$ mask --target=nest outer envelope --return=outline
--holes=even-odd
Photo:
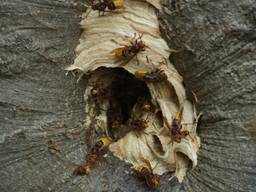
[[[85,192],[96,191],[143,191],[147,190],[142,182],[127,173],[129,167],[115,157],[106,165],[95,168],[91,176],[85,177],[72,177],[72,171],[47,151],[47,143],[49,139],[57,140],[63,155],[77,163],[87,154],[86,145],[63,135],[77,131],[83,128],[81,120],[85,117],[83,96],[86,82],[83,78],[77,85],[75,77],[67,76],[63,73],[63,67],[71,63],[74,57],[74,50],[80,37],[79,30],[79,16],[84,8],[84,1],[67,0],[59,1],[46,0],[42,1],[32,0],[21,3],[17,1],[0,1],[1,27],[0,38],[3,49],[0,53],[0,98],[1,102],[0,109],[1,144],[0,187],[0,191],[77,191]],[[180,1],[180,11],[174,9],[173,1],[163,1],[164,7],[164,13],[160,14],[161,22],[161,31],[170,47],[181,51],[172,55],[172,60],[181,73],[186,83],[197,94],[199,110],[205,112],[198,127],[198,133],[203,144],[198,154],[198,165],[193,171],[188,173],[182,184],[177,183],[176,178],[167,183],[168,178],[163,177],[161,187],[156,191],[185,192],[202,192],[206,191],[241,192],[255,191],[256,175],[254,167],[256,167],[255,155],[256,151],[255,132],[255,76],[255,30],[256,26],[255,17],[255,3],[250,0],[235,0],[231,2],[229,0],[217,1]]]
[[[111,51],[119,47],[130,44],[129,40],[143,34],[142,40],[148,46],[145,51],[141,52],[137,55],[139,63],[139,65],[134,58],[122,68],[133,74],[138,70],[142,70],[149,72],[159,69],[164,71],[167,76],[167,81],[159,83],[147,83],[151,94],[153,103],[158,103],[163,116],[167,121],[164,127],[154,119],[154,113],[148,121],[149,127],[144,131],[138,134],[134,131],[132,131],[116,142],[110,145],[109,150],[116,156],[125,161],[130,163],[135,167],[142,165],[144,159],[148,159],[155,173],[161,175],[167,172],[174,171],[177,163],[177,167],[175,174],[179,181],[182,182],[191,160],[193,169],[197,164],[197,152],[200,145],[200,141],[194,129],[195,125],[196,113],[188,100],[186,100],[185,90],[182,83],[182,78],[168,60],[171,51],[168,47],[165,41],[161,38],[158,19],[156,15],[158,1],[152,1],[148,2],[131,0],[125,0],[124,7],[119,13],[108,13],[103,17],[99,17],[97,11],[85,13],[86,17],[80,22],[83,29],[79,44],[76,49],[77,56],[73,64],[65,69],[68,70],[78,70],[85,74],[93,73],[89,79],[89,85],[108,87],[112,83],[114,75],[110,73],[104,74],[104,69],[96,70],[101,67],[109,68],[122,67],[123,60],[118,60]],[[107,116],[106,111],[109,105],[108,100],[101,101],[100,107],[104,109],[98,116],[95,102],[90,97],[92,87],[89,86],[85,93],[86,111],[86,126],[90,128],[92,123],[95,123],[95,129],[107,131]],[[181,106],[184,106],[184,112],[182,116],[182,123],[188,124],[185,129],[191,132],[190,136],[182,139],[181,143],[177,143],[171,140],[170,130],[167,128],[172,126],[172,121],[176,112],[178,112]],[[152,138],[155,134],[164,146],[165,152],[162,156],[152,149],[155,143]],[[188,160],[183,160],[185,156]],[[179,157],[181,154],[183,158]]]

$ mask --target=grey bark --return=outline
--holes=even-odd
[[[166,6],[161,17],[162,30],[170,46],[180,51],[179,53],[173,55],[171,59],[184,78],[187,88],[195,92],[199,100],[198,109],[204,113],[201,123],[198,129],[199,135],[202,140],[202,146],[199,155],[199,160],[198,167],[189,174],[185,182],[186,189],[189,191],[256,191],[256,171],[255,167],[256,163],[256,142],[255,138],[256,128],[255,124],[256,104],[256,31],[256,10],[255,1],[245,0],[228,0],[216,1],[192,0],[185,2],[180,2],[180,10],[176,12],[171,12],[175,6],[167,2],[163,2]]]
[[[84,8],[82,1],[68,0],[37,0],[13,1],[1,0],[0,5],[0,88],[0,191],[144,191],[148,190],[143,183],[131,175],[129,166],[113,157],[109,157],[95,168],[90,176],[76,177],[72,175],[72,169],[64,160],[69,160],[76,163],[82,162],[86,153],[85,134],[83,125],[84,113],[83,95],[86,85],[86,78],[76,84],[76,78],[71,75],[66,76],[63,67],[73,62],[74,56],[74,49],[78,43],[80,33],[79,28],[79,16]],[[181,52],[173,54],[171,59],[184,77],[186,86],[194,91],[199,99],[198,108],[204,112],[198,131],[202,141],[202,145],[199,155],[198,167],[189,173],[183,184],[179,185],[175,179],[168,183],[168,175],[164,175],[162,186],[156,191],[191,191],[195,192],[206,191],[256,191],[256,139],[255,115],[256,111],[256,74],[256,9],[254,1],[244,0],[236,0],[208,1],[204,0],[178,1],[179,5],[170,0],[163,2],[165,12],[160,15],[162,31],[171,48],[177,49]],[[61,152],[61,159],[49,151],[47,142],[54,141]],[[76,132],[80,132],[78,136],[74,136]]]

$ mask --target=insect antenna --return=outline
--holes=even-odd
[[[136,32],[135,32],[133,36],[132,40],[135,40],[137,35]]]
[[[140,34],[139,35],[138,39],[141,40],[142,40],[143,34],[142,33]]]

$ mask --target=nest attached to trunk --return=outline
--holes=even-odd
[[[160,175],[167,172],[174,171],[177,178],[181,182],[190,166],[195,167],[197,164],[197,152],[200,146],[200,140],[196,133],[196,124],[198,117],[194,105],[186,99],[186,92],[182,82],[182,78],[175,69],[168,59],[172,51],[161,37],[159,29],[159,24],[156,13],[161,8],[158,0],[145,1],[127,0],[125,2],[124,9],[117,13],[107,13],[102,17],[98,17],[98,12],[91,12],[88,17],[82,20],[81,25],[84,30],[80,39],[80,43],[76,49],[77,56],[73,65],[66,68],[69,71],[77,71],[83,75],[89,73],[88,86],[85,93],[85,97],[86,124],[88,128],[93,127],[97,133],[113,136],[118,139],[109,146],[110,151],[120,159],[132,164],[134,168],[143,165],[145,159],[149,161],[154,173]],[[147,46],[145,50],[137,54],[137,62],[135,57],[129,61],[126,65],[122,65],[124,61],[116,58],[118,57],[111,51],[125,45],[129,45],[131,40],[134,41],[134,34],[143,34],[142,40]],[[170,129],[173,124],[173,120],[176,114],[182,107],[181,123],[183,123],[182,130],[189,132],[189,135],[181,140],[181,142],[175,142],[171,136]],[[163,81],[159,82],[144,82],[135,78],[134,74],[139,71],[151,72],[156,70],[163,71],[167,78]],[[111,117],[110,109],[113,105],[118,106],[122,117],[122,125],[120,129],[130,131],[110,130],[109,121]],[[141,131],[133,130],[129,129],[129,121],[134,118],[139,118],[147,121],[147,128]],[[91,92],[95,86],[109,90],[111,93],[111,97],[105,97],[97,100],[92,99]],[[150,98],[154,110],[144,112],[136,101],[141,97],[146,97]]]

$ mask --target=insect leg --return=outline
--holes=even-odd
[[[148,56],[146,56],[147,63],[150,63]]]
[[[88,12],[85,17],[86,19],[88,17],[92,10],[91,7],[88,11]]]
[[[137,54],[135,56],[136,58],[136,62],[138,66],[139,64],[139,62]]]

